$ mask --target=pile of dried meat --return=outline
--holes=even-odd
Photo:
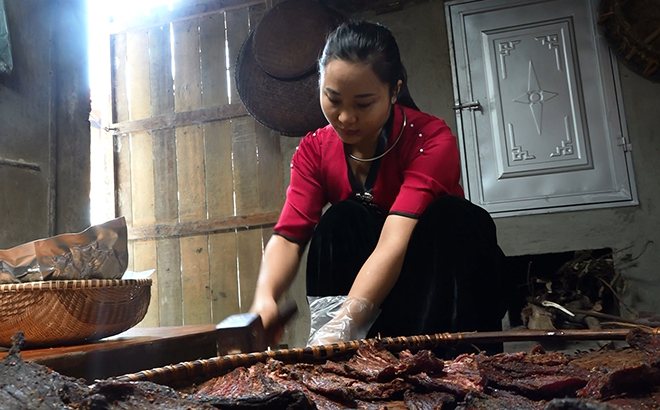
[[[348,360],[343,362],[329,361],[322,365],[305,364],[286,364],[273,360],[246,368],[237,368],[230,373],[208,381],[197,389],[194,397],[201,402],[212,404],[219,408],[360,409],[540,409],[586,409],[603,410],[626,409],[659,409],[660,402],[660,335],[634,329],[627,338],[631,348],[620,350],[602,350],[569,355],[557,352],[545,353],[540,348],[531,353],[505,353],[489,356],[482,354],[463,354],[452,360],[440,360],[429,350],[421,350],[414,354],[407,350],[394,354],[373,342],[365,344]]]
[[[20,355],[20,349],[25,341],[21,333],[17,333],[12,340],[12,347],[9,353],[0,363],[0,410],[42,410],[65,409],[94,410],[117,409],[153,409],[174,410],[215,409],[210,405],[201,403],[190,398],[184,397],[171,388],[148,382],[124,383],[108,380],[88,387],[83,381],[64,376],[44,366],[24,361]]]
[[[80,381],[63,376],[43,366],[24,362],[19,354],[20,340],[12,347],[11,353],[0,362],[0,410],[11,409],[214,409],[440,409],[463,410],[495,409],[542,410],[583,409],[587,410],[660,409],[660,332],[635,329],[627,337],[629,348],[614,350],[604,349],[571,355],[534,348],[532,352],[504,353],[490,356],[483,354],[463,354],[451,360],[440,360],[430,350],[390,352],[377,341],[367,341],[346,361],[335,360],[320,364],[288,364],[274,360],[247,367],[238,367],[229,373],[181,391],[149,382],[124,382],[108,379],[88,386]]]

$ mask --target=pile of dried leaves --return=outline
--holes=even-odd
[[[616,258],[613,252],[596,252],[587,250],[585,251],[576,251],[573,258],[565,263],[549,278],[535,277],[531,275],[531,265],[528,270],[527,284],[528,288],[527,306],[521,312],[524,325],[531,329],[580,328],[600,329],[604,327],[617,327],[635,325],[658,326],[659,317],[641,318],[624,304],[620,296],[625,291],[626,281],[619,267],[633,265],[635,258],[629,253]],[[623,318],[620,312],[622,306],[635,318]]]

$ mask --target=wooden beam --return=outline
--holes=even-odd
[[[180,237],[215,233],[235,229],[249,229],[259,227],[264,227],[273,226],[277,221],[280,211],[273,211],[271,212],[259,213],[198,221],[183,222],[139,227],[128,227],[128,240],[137,240],[156,239],[172,237]]]
[[[114,131],[117,134],[122,134],[142,131],[163,129],[186,125],[195,124],[227,119],[249,115],[246,109],[242,103],[235,103],[222,106],[203,108],[190,111],[176,112],[156,117],[130,121],[126,121],[113,124],[108,130]]]
[[[168,5],[150,10],[150,15],[127,21],[119,21],[111,22],[109,26],[109,33],[112,34],[134,30],[138,30],[158,26],[162,24],[169,23],[220,12],[259,4],[263,4],[266,0],[209,0],[211,1],[197,2],[196,4],[174,8],[170,11]]]

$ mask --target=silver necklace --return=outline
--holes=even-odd
[[[350,153],[348,154],[350,158],[356,161],[361,162],[372,162],[377,160],[383,157],[387,154],[396,146],[400,139],[407,123],[407,120],[405,111],[402,106],[401,109],[403,116],[403,123],[397,138],[390,148],[389,148],[381,154],[375,157],[369,158],[359,158]]]

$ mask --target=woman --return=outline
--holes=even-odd
[[[366,22],[347,22],[336,29],[328,39],[319,63],[321,108],[330,125],[304,136],[292,160],[291,180],[286,201],[272,237],[266,247],[251,311],[260,314],[267,329],[276,321],[278,299],[294,279],[303,249],[311,237],[307,268],[307,294],[314,297],[347,296],[328,322],[311,337],[310,344],[323,344],[363,337],[368,328],[369,335],[396,336],[444,332],[500,329],[504,312],[501,274],[504,257],[497,245],[494,224],[486,212],[465,200],[459,183],[460,169],[456,138],[443,120],[419,111],[409,94],[397,44],[389,30],[382,25]],[[326,212],[321,212],[327,203],[333,204]]]

